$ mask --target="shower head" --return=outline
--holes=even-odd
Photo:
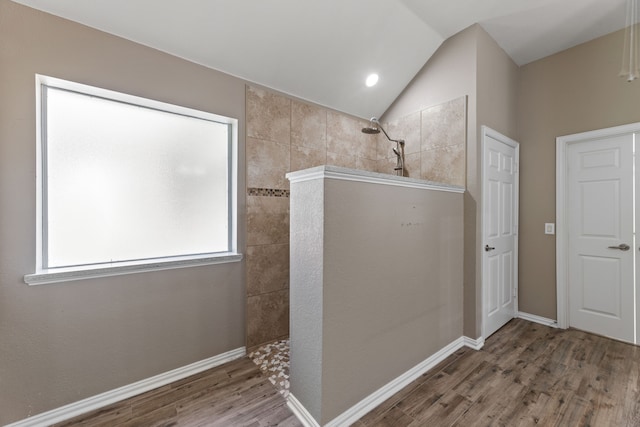
[[[362,132],[366,134],[379,134],[380,132],[379,122],[378,122],[377,118],[373,117],[370,120],[370,126],[362,128]]]
[[[401,145],[404,145],[404,140],[398,140],[390,138],[389,136],[376,117],[372,117],[370,120],[370,126],[362,128],[362,132],[366,134],[379,134],[381,131],[385,135],[388,140],[392,142],[395,142]]]
[[[380,133],[380,129],[376,127],[364,127],[363,129],[362,127],[362,132],[366,134],[378,134]]]

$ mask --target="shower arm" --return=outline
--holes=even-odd
[[[401,145],[402,146],[404,146],[405,142],[404,140],[398,140],[390,138],[389,136],[379,121],[376,118],[375,122],[377,125],[377,126],[384,134],[389,141],[394,142]]]
[[[397,165],[394,169],[399,176],[404,176],[404,149],[405,141],[403,140],[390,138],[386,131],[380,123],[377,118],[374,117],[370,119],[371,127],[361,129],[363,133],[374,134],[378,133],[382,131],[387,139],[392,142],[396,142],[396,147],[392,149],[394,153],[397,157]],[[377,126],[373,126],[375,123]]]

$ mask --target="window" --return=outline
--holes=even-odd
[[[38,256],[36,274],[25,276],[26,283],[35,283],[75,279],[87,276],[127,273],[146,269],[167,268],[240,259],[235,244],[235,188],[237,132],[237,120],[150,100],[42,76],[37,76],[39,139],[38,171],[42,174],[38,180]]]

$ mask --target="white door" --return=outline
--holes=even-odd
[[[519,147],[518,143],[483,126],[483,194],[482,198],[483,220],[482,260],[483,292],[483,337],[487,338],[515,316],[517,308],[517,275],[518,179]]]
[[[568,251],[569,326],[629,342],[634,342],[634,264],[635,246],[633,230],[634,217],[633,194],[634,189],[633,164],[633,134],[624,134],[571,144],[567,147],[568,183],[567,205]]]

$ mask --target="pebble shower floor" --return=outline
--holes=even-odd
[[[278,341],[265,345],[250,353],[249,358],[268,376],[269,380],[278,390],[283,397],[287,398],[289,394],[289,347],[289,339]]]

